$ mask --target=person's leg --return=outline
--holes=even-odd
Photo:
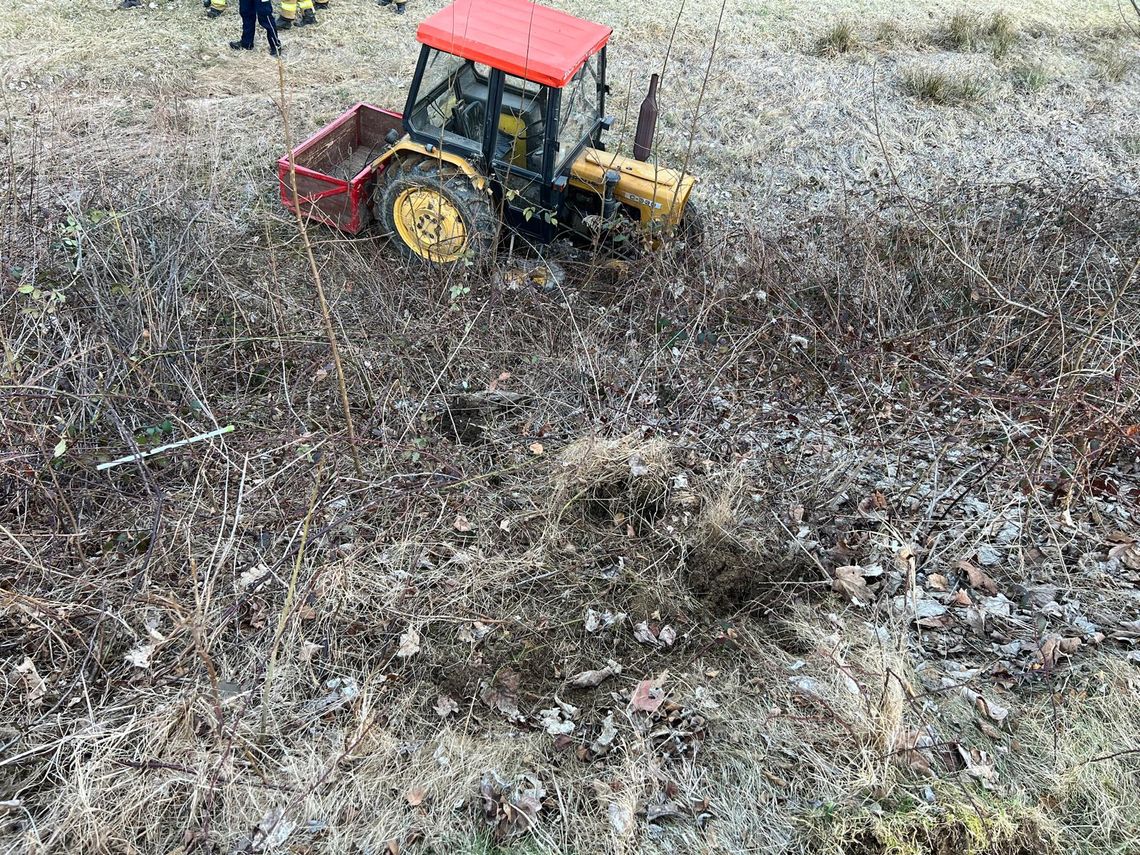
[[[299,23],[302,25],[315,24],[317,21],[314,10],[313,0],[298,0],[298,8],[301,12],[301,19]]]
[[[265,31],[270,53],[276,56],[281,50],[281,46],[274,20],[272,3],[268,0],[257,0],[257,8],[258,20]]]
[[[297,6],[297,0],[281,0],[280,5],[280,14],[276,21],[277,30],[289,29],[292,27],[296,18]]]
[[[242,34],[240,43],[241,47],[248,50],[253,48],[257,14],[256,15],[255,0],[239,0],[239,11],[242,21]]]

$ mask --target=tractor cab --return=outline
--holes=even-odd
[[[576,159],[588,148],[601,150],[601,132],[611,124],[604,116],[606,48],[612,29],[524,0],[458,0],[421,23],[416,37],[423,44],[404,113],[404,127],[411,140],[478,163],[483,174],[492,175],[502,187],[506,207],[539,232],[551,231],[553,212],[558,210]]]

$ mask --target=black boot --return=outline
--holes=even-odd
[[[331,3],[326,0],[326,2],[317,2],[317,0],[314,0],[314,5],[315,9],[320,10],[327,10]]]
[[[300,23],[302,25],[312,25],[318,23],[313,9],[307,9],[303,11]]]
[[[401,15],[405,14],[406,3],[402,2],[397,2],[396,7],[396,11],[395,9],[396,14]]]
[[[229,41],[229,47],[234,50],[252,50],[254,47],[245,45],[240,41]]]
[[[123,0],[120,4],[119,8],[126,9],[138,7],[142,5],[141,0]]]
[[[206,17],[211,19],[219,17],[223,14],[223,10],[211,7],[206,12]]]
[[[274,23],[277,30],[290,30],[293,26],[293,19],[287,18],[279,15]]]
[[[392,0],[377,0],[378,4],[379,5],[383,7],[387,6],[391,4]]]
[[[282,56],[284,52],[284,48],[280,45],[276,46],[271,45],[269,49],[269,55],[275,57]]]

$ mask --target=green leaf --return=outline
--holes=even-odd
[[[68,443],[66,438],[61,437],[59,441],[54,448],[53,458],[59,458],[68,450]]]
[[[19,293],[27,295],[28,294],[32,294],[35,289],[33,285],[27,284],[19,286],[18,291]]]

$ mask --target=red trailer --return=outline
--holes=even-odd
[[[373,221],[371,204],[373,183],[387,164],[377,162],[392,146],[391,133],[403,134],[402,114],[359,102],[334,121],[303,142],[294,152],[298,204],[305,219],[327,224],[356,235]],[[292,211],[294,204],[289,155],[278,160],[280,193],[283,204]]]

